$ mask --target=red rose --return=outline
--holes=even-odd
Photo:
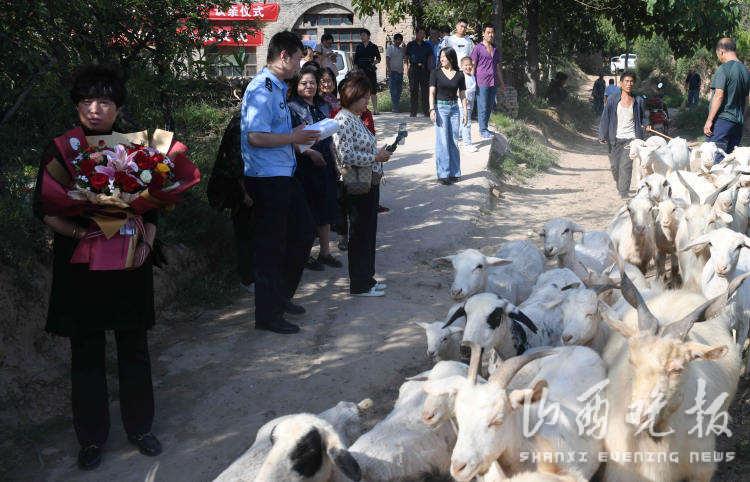
[[[94,160],[90,158],[86,158],[80,162],[79,167],[82,173],[88,177],[91,178],[94,172],[94,169],[97,164]]]
[[[94,190],[101,191],[108,184],[109,180],[108,176],[102,173],[94,173],[89,179],[91,185]]]
[[[149,184],[149,187],[153,187],[158,189],[164,186],[166,176],[156,171],[152,171],[152,180]]]
[[[129,193],[133,193],[139,191],[141,187],[140,183],[132,176],[128,174],[123,171],[118,171],[115,176],[115,183],[120,186],[122,190]]]
[[[155,167],[157,163],[149,156],[144,154],[143,156],[138,155],[135,159],[135,163],[137,164],[140,170],[151,170]]]

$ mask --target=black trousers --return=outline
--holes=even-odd
[[[421,99],[422,112],[425,116],[429,116],[429,104],[428,100],[429,88],[429,72],[426,66],[419,66],[411,63],[408,74],[409,80],[410,102],[410,107],[411,115],[416,115],[418,110],[418,105]]]
[[[300,282],[305,262],[308,258],[314,241],[314,224],[304,191],[298,180],[292,177],[277,177],[257,178],[245,177],[245,186],[254,203],[253,240],[253,249],[255,277],[255,315],[256,323],[271,323],[283,317],[283,303],[293,297]]]
[[[630,143],[631,139],[616,139],[615,143],[610,145],[609,158],[610,162],[611,172],[616,183],[618,191],[621,196],[627,196],[630,189],[632,175],[633,161],[629,158],[628,151],[624,148]]]
[[[72,387],[72,402],[74,425],[78,440],[81,446],[94,445],[102,446],[107,438],[110,425],[108,391],[106,379],[105,357],[106,333],[102,331],[75,335],[70,338],[72,363],[71,371]],[[126,432],[130,435],[137,435],[150,432],[154,415],[154,404],[150,360],[147,342],[147,333],[145,329],[115,330],[117,351],[120,401],[122,421]]]
[[[350,226],[349,232],[348,262],[350,282],[350,293],[354,294],[367,292],[377,283],[374,278],[375,270],[375,260],[377,221],[377,212],[379,201],[379,186],[371,186],[369,193],[357,195],[347,194],[347,202]]]
[[[238,272],[242,283],[248,284],[254,280],[253,269],[252,225],[253,219],[253,210],[245,206],[241,206],[232,218],[236,244],[237,252]]]

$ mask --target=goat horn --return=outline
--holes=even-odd
[[[509,318],[516,321],[521,323],[527,327],[530,331],[536,334],[538,331],[538,329],[534,322],[524,313],[520,310],[516,308],[516,309],[509,312],[508,313]]]
[[[504,361],[490,378],[490,383],[494,383],[502,388],[506,388],[517,372],[524,366],[533,360],[551,355],[555,353],[554,349],[550,348],[546,348],[528,352],[522,355],[517,356]]]
[[[675,172],[679,180],[687,190],[690,198],[691,204],[695,205],[700,204],[700,197],[695,191],[685,180],[681,174],[679,169],[675,171]]]
[[[475,343],[471,343],[471,353],[469,367],[468,371],[467,378],[472,385],[477,383],[476,381],[479,370],[483,348]]]
[[[467,315],[466,311],[465,310],[465,306],[461,306],[458,310],[456,310],[443,326],[442,328],[446,328],[455,322],[457,319]]]
[[[739,176],[737,173],[736,175],[719,187],[705,200],[704,204],[709,206],[713,206],[719,194],[725,190],[736,181]]]
[[[644,332],[655,333],[658,326],[658,320],[649,310],[642,296],[632,281],[623,269],[621,277],[621,291],[623,296],[630,305],[638,311],[638,325],[639,331]]]

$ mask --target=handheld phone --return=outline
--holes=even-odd
[[[386,145],[385,149],[390,152],[394,152],[399,144],[403,144],[404,140],[408,135],[408,131],[406,129],[406,123],[399,123],[398,128],[398,133],[395,140],[392,144]]]

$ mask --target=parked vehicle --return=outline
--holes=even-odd
[[[337,84],[343,80],[347,73],[352,70],[353,63],[350,54],[344,51],[340,50],[332,50],[337,55],[336,62],[338,73],[336,80]]]
[[[627,67],[625,64],[625,60],[626,54],[622,54],[617,57],[612,57],[610,63],[610,70],[612,74],[615,74],[627,70],[634,70],[637,65],[637,54],[628,54]]]
[[[645,97],[645,107],[648,111],[649,125],[655,130],[668,135],[670,125],[670,121],[668,109],[663,99],[663,93],[659,92],[651,97]],[[664,84],[660,83],[656,87],[661,90]]]

